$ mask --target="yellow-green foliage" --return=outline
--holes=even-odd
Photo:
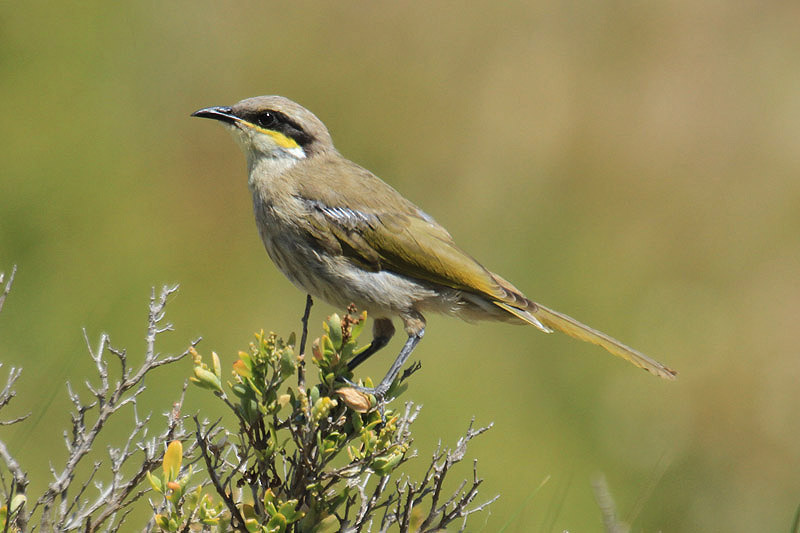
[[[286,341],[272,333],[258,332],[246,351],[240,351],[230,373],[223,371],[219,356],[212,352],[210,365],[195,349],[190,350],[195,362],[191,382],[220,398],[237,417],[237,427],[228,432],[229,445],[222,444],[212,452],[213,444],[204,442],[201,447],[216,494],[212,495],[200,486],[184,495],[187,483],[193,475],[192,467],[181,471],[180,442],[172,442],[164,455],[163,478],[154,473],[147,474],[152,488],[167,500],[166,511],[155,516],[156,523],[163,531],[179,531],[187,527],[214,526],[220,531],[239,526],[251,532],[276,533],[291,531],[323,533],[336,531],[357,521],[354,514],[362,506],[364,493],[353,481],[368,475],[388,476],[405,461],[410,446],[409,419],[387,407],[374,408],[374,398],[344,384],[342,378],[351,378],[346,362],[363,349],[356,345],[366,319],[366,313],[358,314],[351,307],[343,318],[333,313],[323,324],[325,333],[313,342],[311,361],[318,370],[320,384],[305,387],[305,359],[293,333]],[[398,382],[389,392],[389,397],[399,394]]]

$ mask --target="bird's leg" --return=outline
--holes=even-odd
[[[423,336],[425,329],[425,320],[423,316],[415,311],[411,311],[400,316],[404,320],[405,330],[408,335],[408,339],[385,376],[375,388],[359,387],[353,387],[362,392],[375,395],[380,403],[396,378],[412,352]],[[382,327],[392,323],[387,319],[379,319],[387,321],[380,326]],[[374,331],[379,327],[376,320]],[[390,331],[394,332],[393,325]],[[368,351],[372,348],[372,344],[367,350]],[[363,359],[357,362],[363,362]]]
[[[408,339],[398,355],[387,373],[372,393],[381,400],[384,397],[410,355],[424,334],[424,328],[417,333],[409,336]]]
[[[372,355],[387,345],[395,333],[395,329],[390,319],[386,318],[376,318],[373,323],[373,339],[368,347],[361,352],[348,362],[348,370],[352,371]]]

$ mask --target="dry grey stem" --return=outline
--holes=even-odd
[[[450,524],[460,520],[460,531],[464,531],[468,516],[484,510],[500,496],[494,497],[478,505],[472,506],[482,480],[477,475],[477,461],[473,462],[472,482],[463,481],[454,493],[448,496],[444,495],[444,480],[453,467],[464,459],[469,441],[489,429],[491,425],[474,430],[471,423],[465,435],[460,438],[453,449],[444,449],[440,446],[433,455],[430,466],[422,480],[415,483],[404,477],[394,482],[394,490],[386,495],[391,476],[384,476],[379,479],[372,490],[368,490],[370,474],[366,473],[351,481],[351,485],[356,487],[360,496],[361,504],[353,523],[343,531],[350,533],[372,531],[378,510],[383,510],[378,531],[383,533],[396,526],[402,533],[412,532],[412,511],[418,505],[431,505],[420,526],[413,530],[420,533],[442,531]],[[414,407],[409,403],[401,420],[404,435],[419,413],[420,407]],[[431,504],[423,503],[428,498]]]
[[[11,272],[7,281],[5,281],[5,273],[0,272],[0,286],[5,282],[5,286],[0,294],[0,311],[2,311],[5,301],[11,289],[17,269],[16,265],[13,265]]]
[[[144,377],[157,368],[183,359],[190,351],[175,355],[160,354],[156,350],[156,338],[173,327],[164,321],[164,311],[169,298],[177,290],[177,286],[164,286],[157,297],[154,289],[151,294],[144,356],[141,365],[132,364],[127,352],[113,347],[107,334],[102,334],[94,349],[84,331],[89,355],[95,364],[96,378],[84,382],[89,394],[79,393],[67,382],[67,392],[73,406],[71,431],[63,433],[68,456],[61,467],[50,466],[54,478],[40,496],[34,498],[30,494],[13,519],[13,525],[21,531],[119,531],[133,504],[147,492],[141,485],[147,471],[155,468],[161,461],[164,443],[175,439],[186,440],[190,434],[185,427],[186,417],[180,414],[183,398],[183,393],[170,412],[165,414],[166,422],[163,429],[151,436],[153,423],[149,414],[141,418],[137,408],[137,399],[145,390]],[[107,457],[102,460],[93,447],[111,417],[119,418],[123,410],[132,418],[131,428],[118,445],[107,448]],[[4,496],[10,501],[14,494],[25,494],[28,483],[27,473],[10,454],[4,442],[0,441],[0,459],[14,479],[10,487],[3,483]],[[0,408],[5,407],[14,395],[13,386],[21,371],[11,368],[5,388],[0,392]],[[78,474],[79,466],[91,457],[95,461],[82,479]],[[119,363],[118,372],[109,372],[109,358]],[[13,272],[0,299],[1,307],[13,279]],[[184,455],[191,455],[196,445],[190,440]]]

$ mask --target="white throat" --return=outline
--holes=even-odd
[[[251,190],[255,189],[257,185],[265,184],[276,178],[305,158],[304,152],[302,157],[295,157],[289,154],[277,155],[266,155],[262,153],[247,153],[248,171],[248,184]]]
[[[297,146],[291,148],[280,146],[267,135],[255,135],[250,131],[244,131],[235,125],[230,127],[234,138],[246,156],[249,176],[248,183],[252,191],[257,184],[270,181],[277,177],[300,161],[307,157],[305,152],[301,147]]]

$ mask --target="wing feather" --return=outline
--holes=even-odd
[[[316,233],[311,236],[325,242],[335,239],[338,243],[342,254],[372,269],[384,269],[457,289],[485,295],[490,299],[514,303],[514,297],[509,300],[507,292],[488,270],[456,245],[451,235],[431,217],[403,197],[388,185],[364,169],[351,162],[337,158],[322,163],[324,179],[320,179],[320,168],[315,170],[316,176],[306,176],[296,181],[299,185],[296,194],[306,206],[306,218]]]

